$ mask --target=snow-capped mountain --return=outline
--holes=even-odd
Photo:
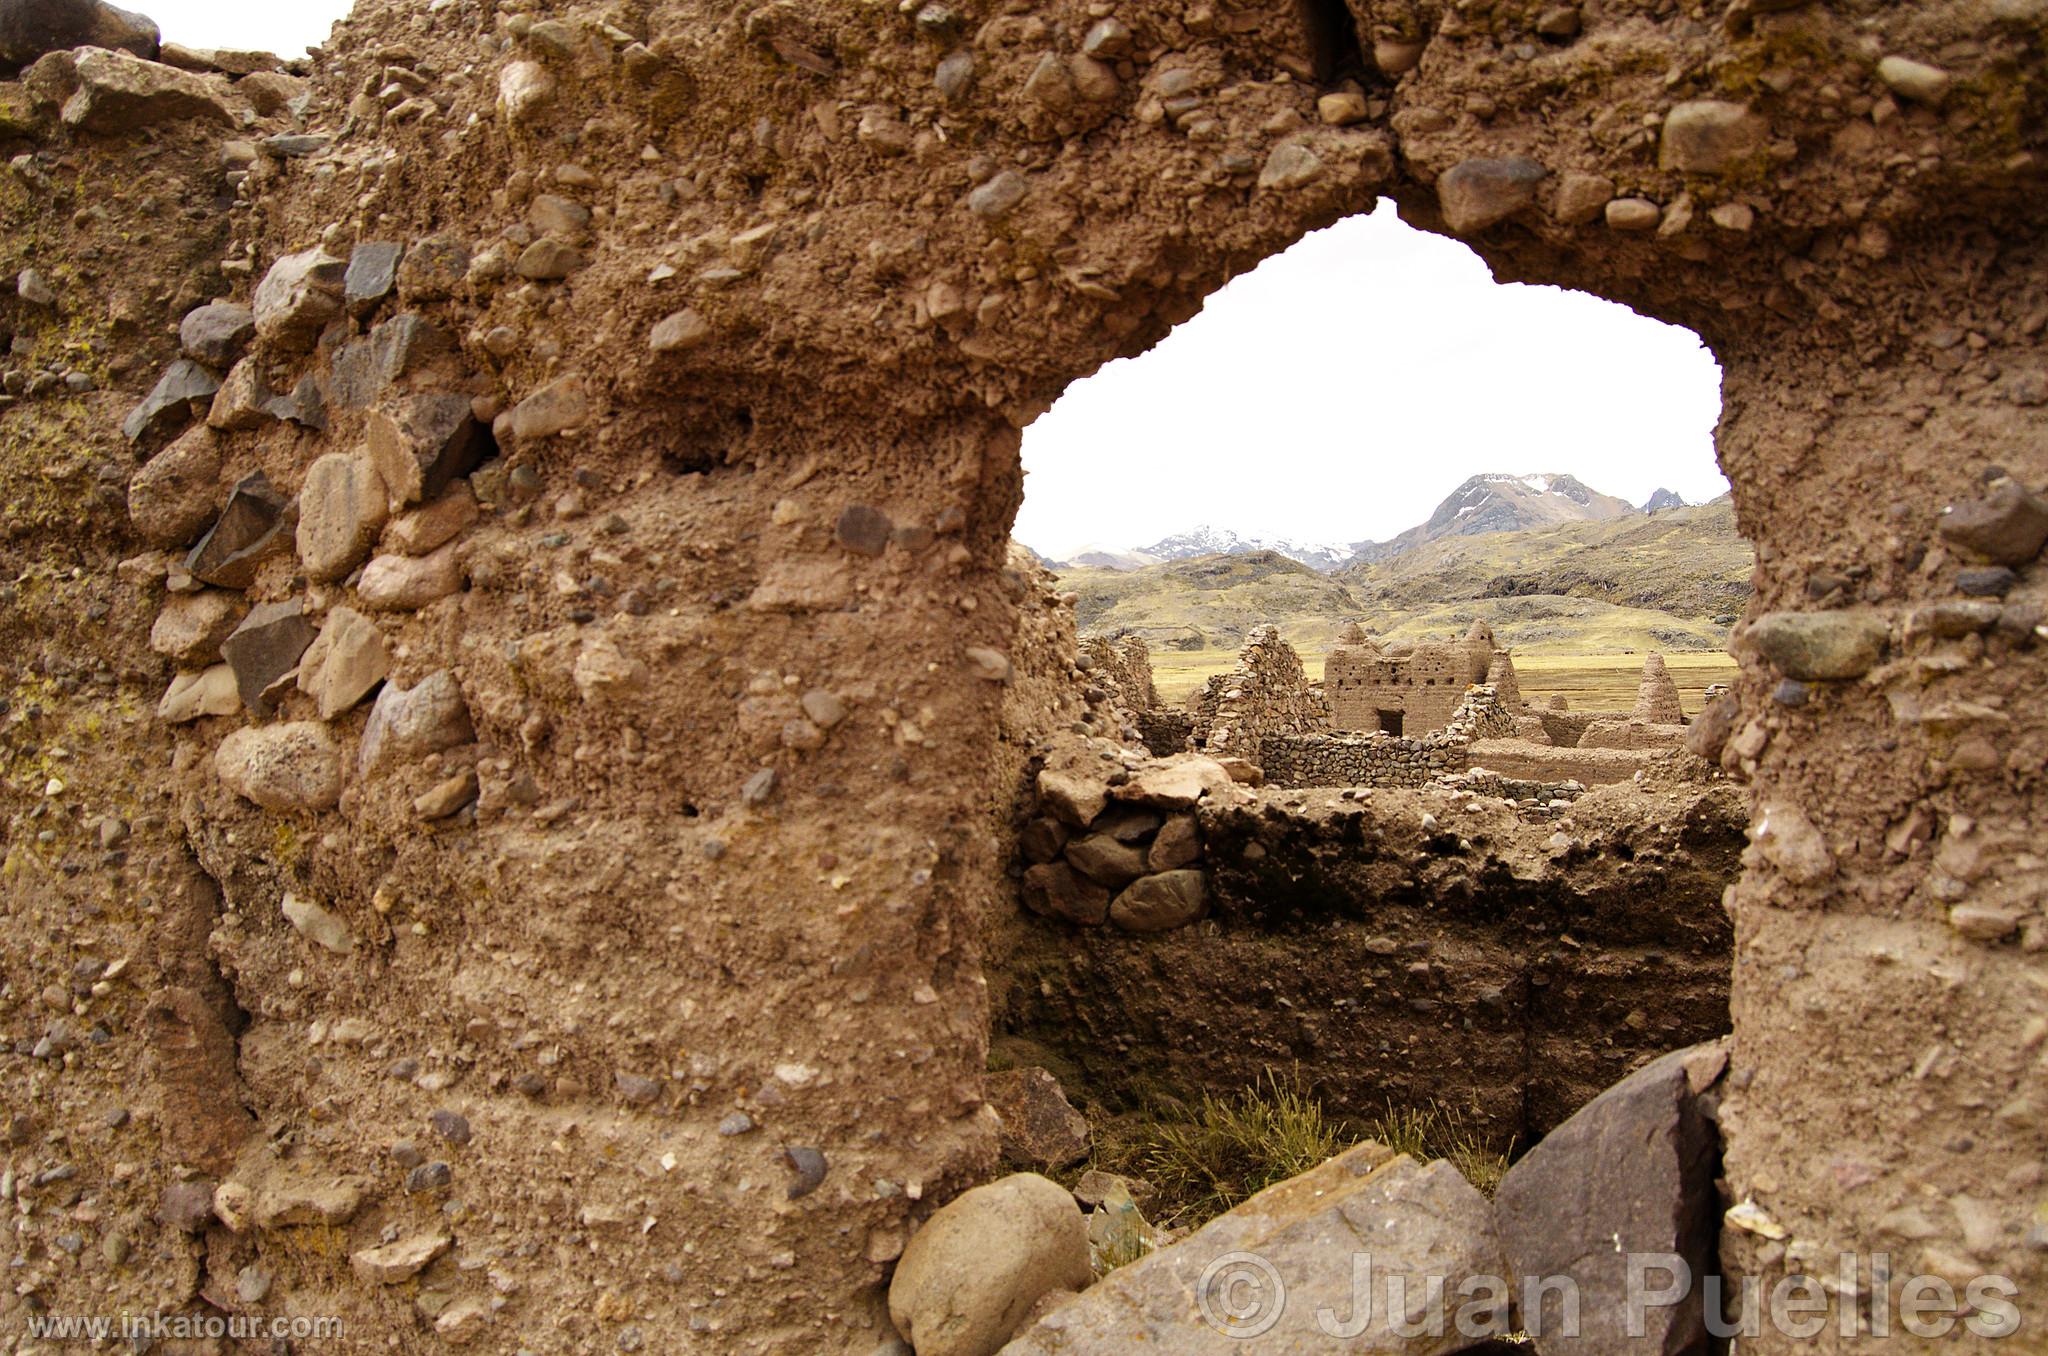
[[[1667,488],[1659,487],[1642,506],[1642,513],[1653,514],[1664,510],[1688,507],[1687,503],[1678,493]]]
[[[1243,535],[1230,529],[1201,524],[1189,531],[1172,535],[1141,549],[1137,554],[1163,561],[1213,554],[1239,555],[1269,550],[1323,572],[1349,562],[1354,554],[1353,547],[1340,543],[1305,543],[1293,539]]]
[[[1628,501],[1594,491],[1572,476],[1564,474],[1517,475],[1490,473],[1471,477],[1448,496],[1425,522],[1385,542],[1362,542],[1353,544],[1354,558],[1363,561],[1380,560],[1447,537],[1526,530],[1571,521],[1611,519],[1638,512]]]

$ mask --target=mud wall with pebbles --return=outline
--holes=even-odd
[[[1719,453],[1760,565],[1738,683],[1704,748],[1752,786],[1755,837],[1737,889],[1726,1185],[1751,1207],[1723,1236],[1728,1265],[1771,1282],[1803,1258],[1894,1241],[1907,1266],[2013,1276],[2032,1318],[2044,1303],[2041,918],[2043,484],[2048,481],[2048,263],[2040,233],[2046,16],[2029,3],[1581,4],[1352,0],[1352,31],[1279,4],[1156,5],[504,4],[367,0],[303,75],[87,54],[0,73],[0,266],[13,386],[1,418],[7,640],[23,663],[6,702],[7,1153],[18,1218],[8,1302],[68,1311],[195,1306],[348,1316],[347,1350],[430,1349],[511,1325],[546,1350],[562,1313],[623,1349],[654,1338],[701,1351],[872,1351],[887,1336],[879,1289],[915,1220],[994,1161],[980,1084],[987,1019],[979,926],[1005,890],[1000,822],[1018,755],[1001,717],[1021,624],[1042,606],[1006,556],[1020,429],[1074,378],[1153,343],[1234,273],[1379,196],[1472,242],[1501,277],[1585,288],[1699,332],[1724,367]],[[351,704],[334,656],[376,657],[390,667]],[[299,531],[342,503],[362,535]]]

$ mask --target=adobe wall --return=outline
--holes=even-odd
[[[1770,1229],[1725,1232],[1728,1264],[1773,1284],[1801,1260],[1892,1243],[1900,1266],[2013,1277],[2030,1323],[2048,1314],[2042,1171],[2039,824],[2048,819],[2039,543],[1993,470],[2048,485],[2048,257],[2040,230],[2048,18],[2030,4],[1586,4],[1554,24],[1529,5],[1356,0],[1357,48],[1278,3],[1034,7],[561,3],[539,10],[364,0],[298,91],[272,80],[151,74],[145,101],[101,60],[0,86],[0,318],[20,390],[0,412],[7,643],[4,952],[8,1163],[18,1187],[10,1298],[58,1312],[142,1311],[233,1288],[259,1262],[272,1310],[343,1315],[342,1352],[432,1350],[508,1326],[553,1351],[565,1316],[607,1348],[677,1333],[707,1351],[871,1353],[886,1337],[880,1290],[915,1220],[991,1169],[982,919],[1010,903],[1002,834],[1021,743],[1003,718],[1040,603],[1005,551],[1021,490],[1017,432],[1076,378],[1155,342],[1221,284],[1315,228],[1393,195],[1411,220],[1469,238],[1499,277],[1587,289],[1701,334],[1725,374],[1717,448],[1759,563],[1722,764],[1750,785],[1755,835],[1737,885],[1725,1181]],[[315,579],[282,536],[225,602],[230,620],[268,603],[385,649],[391,691],[434,696],[364,752],[375,699],[328,713],[295,685],[185,686],[187,725],[151,714],[216,639],[172,568],[255,469],[289,510],[320,456],[366,449],[373,403],[447,396],[500,433],[497,470],[395,535],[378,573]],[[184,369],[174,328],[203,301],[251,302],[280,260],[321,247],[343,264],[364,244],[403,250],[395,295],[344,307],[325,261],[270,288],[257,356],[145,515],[130,482],[201,418],[233,355],[209,339]],[[449,1224],[452,1250],[404,1287],[359,1280],[346,1256]],[[192,1206],[191,1175],[223,1186],[229,1222]],[[1367,1021],[1275,1041],[1373,1039]],[[1317,83],[1358,61],[1363,98]],[[1447,883],[1425,871],[1408,888],[1418,911]],[[446,557],[405,554],[454,523]],[[303,634],[267,613],[266,647]]]
[[[1379,714],[1382,710],[1402,713],[1401,735],[1418,736],[1445,728],[1469,686],[1486,680],[1490,664],[1490,645],[1483,654],[1469,640],[1450,644],[1430,643],[1383,651],[1375,647],[1337,647],[1325,660],[1324,691],[1331,710],[1331,728],[1344,731],[1378,732],[1383,728]]]

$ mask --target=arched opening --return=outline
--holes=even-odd
[[[1406,226],[1391,204],[1309,236],[1230,284],[1152,350],[1077,383],[1024,434],[1025,500],[1013,533],[1071,598],[1087,712],[1039,765],[1061,784],[1121,758],[1100,807],[1042,793],[1021,815],[1020,927],[995,949],[997,1088],[1044,1067],[1084,1106],[1097,1136],[1087,1164],[1141,1178],[1162,1213],[1181,1224],[1225,1200],[1190,1186],[1203,1167],[1248,1120],[1276,1134],[1290,1107],[1455,1158],[1480,1182],[1640,1060],[1726,1032],[1729,934],[1719,901],[1742,851],[1743,803],[1717,769],[1685,749],[1688,725],[1736,670],[1725,650],[1754,566],[1713,453],[1720,371],[1696,335],[1582,293],[1498,283],[1465,245]],[[1128,792],[1162,764],[1223,766],[1237,785],[1197,805]]]

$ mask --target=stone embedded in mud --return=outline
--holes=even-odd
[[[287,891],[281,900],[281,912],[297,931],[309,941],[334,954],[349,954],[353,948],[353,938],[345,921],[341,917],[314,901],[303,899]]]
[[[1687,729],[1686,746],[1692,753],[1711,762],[1717,762],[1740,717],[1740,705],[1733,693],[1723,693],[1715,699]]]
[[[370,315],[395,288],[398,269],[404,253],[403,245],[395,242],[368,241],[357,243],[351,251],[343,277],[343,303],[350,314],[360,317]]]
[[[513,269],[521,277],[538,281],[559,281],[587,267],[589,262],[583,252],[571,243],[550,237],[544,237],[528,246],[521,254]]]
[[[470,398],[450,393],[410,397],[371,414],[366,431],[370,458],[397,505],[410,505],[439,495],[455,478],[475,470],[494,450],[487,430],[476,420]]]
[[[1560,224],[1577,226],[1589,223],[1601,217],[1607,205],[1615,196],[1615,184],[1611,178],[1583,171],[1568,171],[1560,177],[1558,187],[1551,201],[1550,213]]]
[[[367,1283],[391,1285],[411,1279],[452,1247],[452,1237],[438,1232],[409,1236],[384,1245],[361,1249],[351,1254],[350,1265],[355,1277]]]
[[[1257,181],[1259,188],[1283,191],[1303,186],[1317,179],[1323,171],[1323,162],[1309,146],[1296,142],[1285,142],[1273,148],[1261,168]]]
[[[1781,674],[1804,681],[1840,681],[1861,677],[1878,663],[1888,642],[1888,627],[1883,618],[1871,612],[1772,612],[1759,617],[1749,626],[1748,639]]]
[[[1108,800],[1109,786],[1101,778],[1088,774],[1045,769],[1037,777],[1037,788],[1040,799],[1063,821],[1074,828],[1086,828],[1103,809]]]
[[[632,1105],[649,1105],[660,1096],[661,1084],[657,1079],[624,1071],[616,1071],[613,1084],[622,1099]]]
[[[1502,1256],[1489,1202],[1445,1160],[1422,1165],[1370,1140],[1302,1175],[1272,1186],[1183,1239],[1118,1269],[1083,1294],[1045,1315],[1002,1350],[1009,1356],[1124,1356],[1136,1349],[1185,1356],[1223,1356],[1252,1349],[1278,1351],[1354,1349],[1384,1356],[1438,1356],[1474,1345],[1470,1331],[1510,1332],[1506,1291],[1481,1279],[1502,1276]],[[1238,1274],[1281,1277],[1287,1293],[1269,1328],[1236,1332],[1206,1317],[1193,1298],[1218,1281],[1217,1268],[1247,1254],[1272,1270]],[[1335,1342],[1319,1325],[1328,1315],[1357,1320],[1361,1330]],[[1369,1255],[1372,1306],[1367,1310],[1354,1259]],[[1387,1301],[1397,1282],[1404,1300],[1398,1310]],[[1227,1298],[1210,1288],[1211,1303]]]
[[[920,1356],[988,1356],[1000,1349],[1039,1297],[1055,1289],[1080,1290],[1091,1280],[1085,1221],[1068,1190],[1037,1174],[1018,1174],[966,1191],[933,1214],[911,1238],[897,1265],[887,1296],[891,1320]]]
[[[600,634],[585,641],[574,663],[572,677],[584,701],[597,702],[615,701],[644,690],[648,685],[651,675],[646,663],[624,652],[613,637]]]
[[[1674,1352],[1710,1349],[1703,1317],[1701,1278],[1718,1271],[1717,1239],[1719,1142],[1707,1092],[1727,1060],[1724,1046],[1713,1044],[1670,1053],[1608,1089],[1547,1135],[1509,1171],[1496,1191],[1494,1209],[1510,1285],[1520,1297],[1525,1278],[1569,1276],[1578,1284],[1578,1334],[1568,1341],[1555,1287],[1545,1293],[1543,1312],[1517,1316],[1545,1350],[1601,1352]],[[1643,1279],[1631,1273],[1637,1258],[1674,1255],[1682,1259],[1693,1279],[1684,1296],[1668,1306],[1640,1304]],[[1648,1331],[1630,1333],[1631,1314],[1642,1317]]]
[[[1765,860],[1795,885],[1810,885],[1824,881],[1834,873],[1835,861],[1824,837],[1801,808],[1790,803],[1770,802],[1761,807],[1750,830],[1752,841]]]
[[[1972,597],[2001,598],[2019,584],[2019,575],[2007,566],[1988,566],[1960,569],[1956,576],[1956,586],[1959,592]]]
[[[1762,149],[1770,132],[1766,121],[1742,104],[1710,99],[1684,102],[1673,107],[1665,117],[1660,140],[1659,165],[1663,170],[1717,176],[1741,168]]]
[[[357,585],[357,600],[370,611],[416,611],[461,590],[462,572],[458,543],[450,543],[423,557],[378,555],[365,567]]]
[[[341,787],[341,751],[325,724],[309,721],[231,731],[216,751],[214,761],[217,774],[226,788],[267,810],[284,813],[326,811],[338,804]]]
[[[389,675],[390,658],[382,634],[373,622],[351,608],[339,605],[329,612],[319,634],[300,658],[298,687],[314,699],[321,720],[330,720],[355,706],[366,694]]]
[[[1005,1163],[1032,1170],[1061,1168],[1086,1157],[1092,1144],[1087,1120],[1070,1104],[1057,1079],[1046,1069],[1034,1066],[990,1073],[985,1081],[985,1096],[999,1123],[999,1151]]]
[[[677,352],[699,347],[709,340],[712,332],[710,324],[694,309],[687,308],[667,315],[650,330],[649,345],[653,352]]]
[[[254,314],[249,307],[233,303],[217,301],[198,307],[186,314],[179,327],[181,349],[188,358],[213,368],[225,370],[234,363],[255,331]]]
[[[441,781],[413,801],[414,814],[423,821],[439,820],[452,815],[477,798],[480,782],[474,770],[465,770]]]
[[[182,664],[217,659],[221,644],[236,628],[239,601],[226,592],[205,590],[197,593],[173,595],[167,598],[150,632],[150,646],[153,651]]]
[[[555,80],[545,66],[533,60],[520,60],[509,63],[499,75],[498,104],[501,112],[509,123],[516,125],[529,121],[543,111],[552,100],[555,89]]]
[[[1201,844],[1195,818],[1192,814],[1176,814],[1167,819],[1151,844],[1146,863],[1148,871],[1157,873],[1170,871],[1190,865],[1201,856]]]
[[[2021,566],[2033,560],[2048,542],[2048,499],[2007,478],[1994,485],[1984,497],[1959,501],[1947,508],[1937,524],[1943,540],[1976,558],[2007,566]]]
[[[471,252],[468,243],[459,237],[443,234],[426,238],[414,244],[406,251],[398,268],[397,283],[401,297],[410,301],[440,301],[455,296],[465,284],[471,261]]]
[[[281,545],[285,505],[262,472],[256,472],[236,484],[218,519],[187,556],[185,567],[195,579],[224,588],[245,589],[252,583],[261,561]]]
[[[233,669],[224,663],[214,665],[199,673],[180,673],[174,677],[156,711],[158,719],[168,724],[182,724],[208,716],[237,715],[243,708]]]
[[[462,690],[453,673],[445,669],[433,673],[409,690],[388,683],[374,706],[358,751],[359,773],[369,777],[395,764],[412,761],[473,740],[474,731]]]
[[[1095,833],[1068,842],[1065,852],[1066,860],[1077,871],[1089,879],[1112,890],[1119,889],[1145,873],[1146,851],[1140,846],[1124,843],[1107,833]]]
[[[870,556],[881,555],[886,548],[891,537],[892,525],[889,515],[869,505],[855,503],[842,511],[835,524],[834,539],[843,549]]]
[[[205,119],[236,127],[238,120],[205,79],[123,52],[86,49],[76,57],[76,89],[64,103],[61,114],[64,125],[86,132],[116,134],[187,119]]]
[[[446,332],[418,315],[407,311],[373,326],[367,335],[348,340],[332,358],[331,383],[334,404],[343,409],[368,409],[396,382],[430,358],[454,347]]]
[[[219,499],[219,482],[225,459],[214,431],[202,424],[196,425],[144,465],[131,480],[127,494],[130,524],[142,539],[155,547],[177,547],[187,545],[213,520]]]
[[[1012,665],[1008,657],[1001,652],[987,647],[969,646],[963,652],[973,672],[982,679],[993,682],[1008,682],[1012,675]]]
[[[974,215],[990,221],[1001,219],[1022,202],[1030,188],[1029,180],[1021,173],[1012,169],[1004,169],[971,191],[968,196],[968,207]]]
[[[1019,834],[1019,847],[1028,863],[1043,864],[1056,860],[1069,837],[1067,827],[1049,816],[1041,816],[1030,821]]]
[[[1143,769],[1115,791],[1116,798],[1148,804],[1167,810],[1190,810],[1206,795],[1223,791],[1234,785],[1234,780],[1227,769],[1213,758],[1184,754]]]
[[[270,387],[265,364],[253,355],[236,362],[220,385],[207,413],[207,422],[211,427],[224,431],[252,432],[276,417],[270,409],[278,397]]]
[[[1477,234],[1522,210],[1535,201],[1536,190],[1549,173],[1541,164],[1525,157],[1466,159],[1440,176],[1437,185],[1439,203],[1447,226],[1457,235]]]
[[[270,716],[273,707],[264,694],[277,680],[292,672],[317,633],[304,616],[301,603],[295,599],[256,606],[221,646],[221,655],[234,671],[240,696],[251,711],[260,716]]]
[[[189,359],[179,358],[168,367],[148,396],[129,413],[122,425],[122,433],[132,443],[157,440],[175,433],[195,416],[197,402],[209,400],[220,388],[220,382],[210,371]]]
[[[260,342],[286,352],[302,352],[312,348],[321,331],[340,314],[345,262],[317,248],[280,257],[274,262],[254,291],[253,304],[257,336]]]
[[[1877,73],[1879,78],[1893,93],[1916,102],[1937,106],[1945,100],[1953,80],[1948,72],[1936,66],[1897,55],[1889,55],[1878,61]]]
[[[384,530],[380,545],[387,552],[413,556],[426,555],[453,540],[478,520],[480,513],[478,502],[469,480],[457,479],[437,500],[394,518]]]
[[[1107,917],[1111,894],[1108,889],[1082,877],[1063,860],[1029,867],[1022,877],[1022,900],[1033,912],[1086,926],[1101,925]]]
[[[1604,216],[1607,228],[1624,233],[1645,233],[1658,229],[1664,212],[1656,201],[1640,197],[1627,197],[1612,200],[1605,205]]]
[[[274,419],[292,422],[315,432],[325,432],[328,427],[324,395],[316,378],[309,372],[300,378],[289,393],[272,397],[264,407],[264,412]]]
[[[214,1184],[204,1178],[171,1183],[163,1189],[154,1218],[166,1226],[190,1234],[200,1234],[212,1223]]]
[[[345,577],[367,558],[388,515],[388,490],[376,467],[363,455],[335,452],[319,457],[308,470],[299,498],[296,543],[300,562],[310,578],[324,582]]]
[[[551,436],[581,427],[590,415],[590,403],[585,379],[579,374],[572,373],[556,380],[525,398],[510,413],[510,426],[514,437],[520,440],[536,439]]]
[[[1125,931],[1145,933],[1168,931],[1195,921],[1203,915],[1207,906],[1206,883],[1203,872],[1193,869],[1180,869],[1142,877],[1128,886],[1112,900],[1108,912],[1108,921]]]
[[[96,0],[0,0],[0,66],[26,66],[50,52],[69,52],[83,47],[125,52],[149,62],[160,58],[160,35],[157,25],[145,16]]]

